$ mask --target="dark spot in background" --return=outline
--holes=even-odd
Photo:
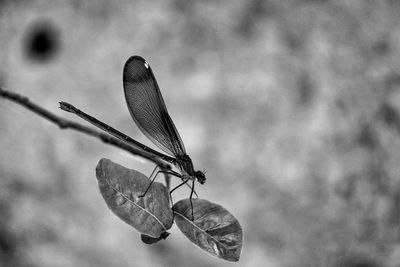
[[[26,33],[24,41],[24,51],[28,59],[39,63],[43,63],[48,62],[53,59],[59,51],[60,45],[59,32],[52,22],[48,21],[40,21],[32,24]]]

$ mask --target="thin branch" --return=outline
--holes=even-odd
[[[78,123],[60,117],[52,113],[36,104],[32,102],[26,97],[13,92],[8,91],[1,87],[0,88],[0,97],[2,97],[18,104],[22,106],[57,125],[62,129],[69,129],[73,130],[98,138],[105,143],[109,144],[129,152],[134,155],[142,157],[154,163],[159,166],[163,169],[169,169],[172,167],[160,159],[151,154],[147,152],[131,146],[124,142],[107,134],[98,131],[92,128],[84,126]]]

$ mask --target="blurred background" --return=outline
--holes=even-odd
[[[154,148],[137,127],[127,111],[122,88],[122,67],[131,54],[144,56],[152,67],[171,115],[198,170],[207,169],[207,183],[196,187],[199,196],[223,206],[236,216],[244,230],[244,245],[240,262],[234,266],[340,266],[349,267],[384,266],[400,266],[400,7],[400,1],[326,0],[281,1],[277,0],[221,1],[131,1],[83,0],[57,1],[2,1],[0,7],[0,85],[26,96],[57,115],[85,123],[58,108],[58,101],[66,101]],[[111,213],[99,192],[95,175],[95,165],[103,157],[149,175],[154,165],[74,131],[64,130],[14,103],[0,99],[0,266],[230,266],[234,264],[209,256],[195,246],[174,226],[168,239],[151,246],[142,243],[138,232]],[[174,194],[175,201],[189,196],[188,187]]]

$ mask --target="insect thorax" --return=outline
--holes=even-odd
[[[204,173],[204,172],[199,171],[195,171],[194,168],[191,158],[187,155],[183,155],[176,158],[177,160],[177,164],[179,168],[181,171],[183,177],[187,177],[189,179],[196,179],[202,184],[204,184],[206,179]]]
[[[193,165],[191,158],[187,155],[185,155],[177,157],[177,164],[183,175],[194,176],[195,173]]]

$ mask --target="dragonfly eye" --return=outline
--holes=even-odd
[[[204,184],[206,180],[206,178],[204,174],[204,172],[200,171],[196,171],[195,174],[195,176],[200,184]]]

